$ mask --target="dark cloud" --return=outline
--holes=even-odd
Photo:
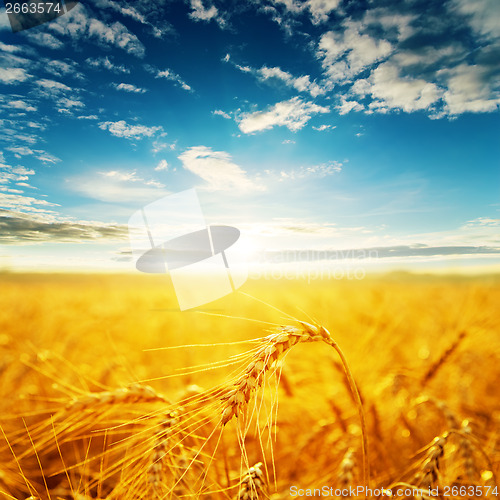
[[[124,240],[128,238],[128,230],[127,226],[115,224],[106,224],[94,222],[77,222],[63,221],[47,222],[22,214],[14,214],[3,209],[0,213],[0,244],[18,244],[50,242],[74,242],[104,240]]]

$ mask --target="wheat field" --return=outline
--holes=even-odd
[[[497,496],[500,452],[500,312],[500,277],[464,278],[400,275],[374,276],[358,281],[248,281],[242,290],[195,311],[179,312],[170,282],[163,276],[3,274],[0,298],[0,386],[1,390],[0,497],[19,499],[147,499],[194,498],[219,499],[277,499],[329,496],[382,497],[390,487],[394,496],[412,498]]]

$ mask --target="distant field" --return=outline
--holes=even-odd
[[[356,403],[337,353],[321,337],[322,325],[342,349],[360,393],[365,421],[371,487],[442,488],[448,487],[452,498],[493,495],[500,464],[500,277],[452,278],[395,274],[350,281],[248,281],[240,292],[216,301],[198,312],[179,312],[169,279],[161,276],[5,274],[0,275],[0,355],[1,425],[6,437],[0,444],[0,492],[7,498],[270,498],[307,497],[307,490],[363,486],[362,428]],[[150,349],[196,344],[190,347],[154,351]],[[278,331],[282,337],[260,339]],[[280,325],[292,325],[298,330],[283,330]],[[310,323],[312,327],[295,322],[293,318]]]

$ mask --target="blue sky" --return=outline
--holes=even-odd
[[[237,226],[257,254],[294,250],[376,249],[379,256],[372,268],[474,272],[500,268],[500,121],[500,4],[497,0],[399,1],[292,0],[214,1],[137,0],[133,1],[87,0],[56,20],[12,34],[5,9],[0,10],[0,267],[24,270],[134,270],[128,243],[128,219],[137,209],[166,195],[196,187],[207,222]]]

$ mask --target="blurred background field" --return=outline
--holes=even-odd
[[[449,428],[451,411],[458,423],[466,418],[492,464],[487,464],[477,456],[477,481],[488,477],[491,466],[498,471],[500,406],[498,387],[500,379],[500,276],[448,277],[396,274],[368,277],[364,280],[272,281],[247,281],[242,291],[219,300],[198,311],[179,312],[171,285],[165,276],[130,275],[6,274],[1,275],[0,314],[0,424],[13,442],[25,432],[22,416],[31,427],[60,409],[79,392],[96,392],[120,388],[135,383],[147,384],[174,401],[180,399],[190,385],[206,390],[224,382],[233,369],[230,365],[180,376],[178,370],[226,360],[248,348],[239,344],[151,351],[161,347],[195,344],[229,343],[266,336],[272,324],[292,324],[288,315],[325,326],[344,351],[362,395],[371,441],[370,459],[374,482],[383,485],[404,478],[423,447]],[[294,347],[285,359],[279,391],[278,435],[270,461],[275,463],[276,473],[268,493],[284,499],[289,484],[317,484],[324,480],[334,481],[347,448],[359,454],[359,421],[334,354],[323,345],[308,344]],[[16,498],[24,491],[10,450],[3,444],[1,449],[0,490]],[[238,444],[227,439],[231,468],[238,469]],[[249,457],[261,462],[260,448],[248,436]],[[33,467],[34,483],[43,484],[38,471]],[[22,454],[21,444],[13,447],[16,454]],[[89,497],[98,495],[80,486]],[[359,479],[359,467],[352,480]]]

